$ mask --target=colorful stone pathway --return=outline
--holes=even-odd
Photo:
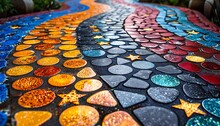
[[[1,66],[0,83],[0,126],[9,125],[27,126],[38,125],[51,125],[55,126],[64,125],[84,126],[92,125],[115,126],[120,126],[124,125],[133,126],[143,125],[148,126],[172,126],[185,125],[190,126],[199,125],[209,125],[216,126],[220,125],[220,52],[220,48],[219,44],[220,40],[219,27],[209,22],[200,13],[185,8],[181,8],[146,4],[141,4],[131,0],[100,0],[96,1],[86,0],[70,0],[66,4],[70,6],[68,9],[23,17],[0,25],[0,37],[1,43],[0,50]]]

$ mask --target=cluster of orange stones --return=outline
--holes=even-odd
[[[87,11],[74,14],[69,14],[49,21],[35,27],[28,35],[23,38],[23,43],[16,46],[16,52],[12,53],[14,57],[13,61],[14,67],[10,68],[6,71],[6,74],[12,77],[16,77],[16,79],[12,85],[12,89],[20,91],[26,91],[18,100],[18,105],[29,110],[17,112],[14,116],[17,126],[22,126],[41,125],[51,118],[53,114],[48,111],[30,111],[29,109],[43,107],[53,102],[57,95],[62,99],[57,106],[62,106],[71,103],[77,105],[64,110],[59,117],[59,121],[61,125],[95,125],[99,120],[99,113],[95,108],[85,105],[79,105],[79,98],[83,97],[88,94],[101,88],[103,83],[97,79],[93,79],[96,75],[92,68],[87,66],[87,61],[83,59],[83,56],[76,45],[75,30],[79,23],[88,18],[104,12],[106,9],[95,10],[95,5],[90,5],[90,9]],[[88,103],[108,107],[113,107],[117,105],[117,101],[108,90],[102,90],[90,96],[87,100]],[[124,123],[129,124],[138,125],[128,113],[121,111],[117,111],[106,116],[103,121],[103,125],[112,125]],[[41,88],[42,85],[49,85],[45,87],[53,86],[58,88],[63,87],[70,86],[77,80],[75,74],[79,79],[79,81],[75,83],[72,91],[66,94],[57,94],[53,90]],[[65,69],[74,69],[72,70],[78,74],[68,73],[63,73],[66,72],[61,70]],[[86,94],[77,94],[76,90],[83,92]],[[101,4],[97,4],[96,7],[106,7]],[[47,78],[47,82],[44,82],[42,78]],[[88,5],[94,3],[90,1]]]

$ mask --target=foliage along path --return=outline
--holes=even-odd
[[[208,22],[203,22],[201,15],[193,20],[189,17],[196,17],[192,10],[181,8],[176,8],[146,4],[139,4],[134,2],[119,0],[107,1],[101,0],[97,2],[84,0],[80,3],[88,6],[79,6],[78,11],[84,12],[72,13],[76,10],[66,10],[61,14],[56,14],[56,12],[38,24],[31,25],[28,31],[28,20],[22,22],[10,23],[1,25],[7,36],[1,37],[3,39],[7,38],[2,45],[2,56],[6,56],[13,50],[7,61],[8,62],[6,70],[6,61],[2,60],[2,73],[6,72],[8,80],[5,82],[10,89],[9,99],[5,101],[8,93],[5,84],[2,84],[0,101],[3,107],[12,104],[9,113],[6,108],[1,114],[3,124],[6,118],[5,113],[11,116],[12,120],[7,123],[15,123],[18,125],[88,125],[108,125],[112,126],[121,125],[170,125],[174,126],[183,125],[220,125],[219,117],[220,93],[219,86],[220,82],[219,75],[220,67],[219,38],[218,29],[212,24]],[[41,15],[32,17],[35,21],[41,19]],[[6,76],[2,74],[2,83],[4,83]],[[13,32],[21,33],[16,36]],[[13,46],[19,42],[19,45]]]

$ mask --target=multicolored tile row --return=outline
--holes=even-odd
[[[186,19],[195,15],[182,8],[177,8],[146,4],[139,4],[134,1],[124,0],[103,1],[105,0],[96,1],[82,0],[80,5],[78,1],[73,0],[68,2],[68,4],[72,3],[71,8],[67,10],[23,18],[1,25],[2,29],[2,53],[7,53],[3,59],[9,56],[8,60],[2,60],[2,74],[0,74],[1,88],[0,101],[2,106],[11,105],[9,110],[5,109],[12,118],[7,124],[22,126],[39,125],[81,125],[96,125],[111,126],[130,125],[134,126],[143,125],[164,125],[162,126],[171,125],[175,126],[182,125],[192,126],[193,125],[220,125],[220,103],[220,91],[219,87],[220,81],[219,77],[220,61],[218,28],[209,23],[204,26],[193,20]],[[6,112],[0,112],[0,126],[5,124],[7,120]],[[2,83],[7,83],[10,90],[10,101],[4,102],[8,97],[8,91],[6,85]],[[36,23],[29,24],[32,17]]]

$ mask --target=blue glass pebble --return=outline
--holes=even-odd
[[[1,73],[0,74],[0,83],[3,83],[6,79],[6,75]]]
[[[87,51],[83,51],[83,54],[89,57],[99,57],[105,55],[105,51],[101,50],[85,50]]]
[[[0,69],[6,67],[7,63],[7,61],[3,60],[1,60],[0,63]]]
[[[215,115],[215,116],[220,118],[220,98],[209,98],[211,99],[207,99],[203,100],[202,105],[206,111],[207,111],[213,115]]]
[[[5,84],[0,84],[0,104],[4,102],[5,102],[8,97],[8,90]]]
[[[157,85],[165,87],[175,87],[179,85],[180,83],[179,79],[178,79],[175,77],[169,75],[163,74],[160,74],[152,76],[151,81]]]
[[[220,120],[218,119],[216,119],[212,117],[197,116],[195,117],[194,117],[188,120],[188,123],[187,121],[186,126],[220,126]]]
[[[2,112],[0,112],[0,126],[5,126],[6,123],[8,118],[6,114]]]

